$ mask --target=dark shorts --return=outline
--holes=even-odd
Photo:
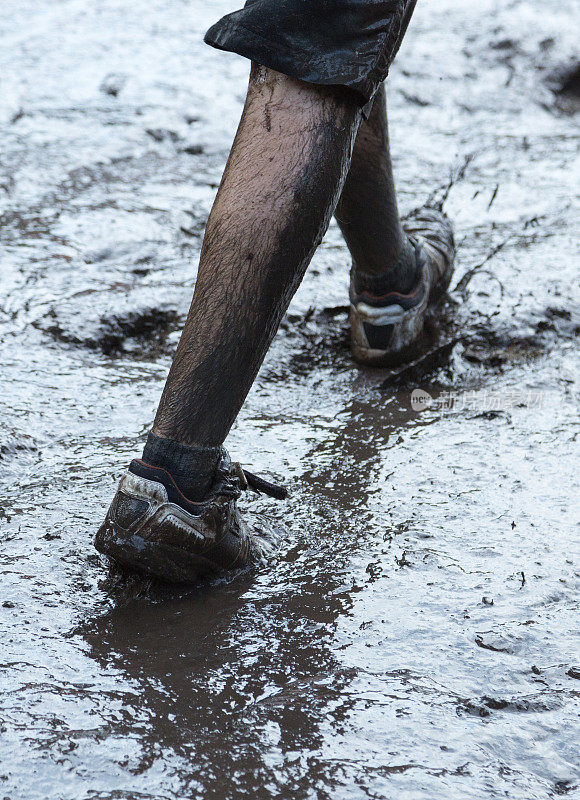
[[[416,0],[248,0],[244,8],[227,15],[209,29],[205,38],[207,43],[217,48],[237,53],[267,67],[292,77],[316,84],[350,87],[361,98],[361,105],[368,107],[376,91],[386,76],[407,28]]]

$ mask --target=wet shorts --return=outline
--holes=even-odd
[[[244,8],[227,15],[209,29],[204,39],[207,43],[217,48],[237,53],[265,66],[294,78],[317,84],[349,87],[357,93],[366,112],[377,89],[385,78],[407,28],[416,0],[248,0]]]

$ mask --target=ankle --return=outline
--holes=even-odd
[[[393,258],[392,262],[381,265],[381,269],[371,273],[363,270],[355,264],[352,265],[351,276],[355,294],[368,293],[378,297],[392,292],[406,294],[413,290],[417,277],[418,267],[416,247],[405,235],[402,246],[398,254]]]
[[[152,476],[159,473],[168,475],[187,501],[199,502],[205,499],[209,493],[214,483],[218,466],[223,456],[223,447],[199,447],[183,445],[150,432],[143,451],[142,459],[138,461],[141,474],[148,469],[152,472]]]

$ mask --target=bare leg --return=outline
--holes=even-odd
[[[381,293],[388,291],[408,292],[413,286],[416,270],[415,252],[401,226],[395,191],[390,154],[386,110],[385,89],[383,84],[375,97],[371,113],[368,119],[361,126],[356,139],[349,173],[335,215],[353,259],[354,278],[358,290],[376,288],[379,278]]]
[[[344,184],[361,115],[358,102],[350,91],[310,85],[258,66],[253,66],[246,103],[228,163],[207,225],[193,300],[155,419],[154,434],[182,445],[213,448],[221,446],[245,399],[288,304],[302,278],[313,253],[325,233]]]
[[[189,581],[210,570],[236,569],[265,557],[271,545],[264,529],[252,531],[242,520],[235,500],[248,485],[278,498],[285,492],[232,464],[221,446],[245,399],[283,315],[342,195],[338,216],[355,259],[354,283],[363,282],[364,303],[352,296],[351,311],[353,354],[364,363],[374,363],[376,353],[390,355],[386,341],[381,351],[369,335],[399,328],[409,336],[416,335],[406,316],[422,320],[438,272],[449,274],[452,234],[444,219],[420,218],[416,227],[432,239],[433,263],[423,258],[421,288],[404,297],[391,289],[413,283],[414,275],[398,214],[390,164],[383,93],[357,142],[353,167],[349,173],[352,151],[361,121],[360,100],[347,90],[304,83],[253,65],[244,112],[207,227],[192,304],[142,459],[133,459],[94,541],[97,549],[121,564],[164,580]],[[387,283],[389,292],[383,308],[381,296],[372,295]],[[401,36],[410,15],[404,17]]]
[[[446,291],[452,276],[455,253],[452,224],[441,209],[428,206],[414,210],[406,219],[403,227],[398,213],[389,148],[385,94],[383,86],[376,96],[369,119],[361,126],[355,144],[350,170],[335,214],[353,258],[351,273],[350,308],[351,350],[355,360],[366,366],[393,367],[417,357],[428,343],[432,320]]]

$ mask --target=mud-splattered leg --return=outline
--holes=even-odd
[[[390,291],[408,292],[412,287],[415,278],[416,264],[414,248],[410,245],[401,225],[394,184],[389,143],[384,84],[375,97],[370,117],[361,125],[356,140],[349,172],[335,215],[352,256],[355,281],[359,290],[365,289],[365,276],[381,277],[383,292]],[[376,280],[372,280],[372,286],[376,285]]]
[[[214,448],[222,444],[245,399],[283,315],[330,220],[346,179],[353,143],[362,117],[358,101],[350,91],[306,84],[254,64],[242,118],[206,230],[193,300],[155,419],[153,434],[181,445]],[[152,460],[165,458],[153,436],[143,457]],[[186,488],[190,497],[204,493],[199,482]],[[210,474],[207,458],[196,472]]]

